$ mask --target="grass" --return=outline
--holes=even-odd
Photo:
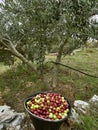
[[[80,113],[80,118],[82,121],[83,122],[82,125],[78,124],[76,125],[75,130],[98,130],[98,124],[97,126],[98,122],[98,105],[90,104],[91,108],[94,108],[90,110],[88,115],[84,116],[86,115],[81,115]]]
[[[64,58],[62,62],[65,64],[82,71],[93,76],[97,76],[98,77],[98,60],[97,55],[98,57],[98,51],[94,49],[92,51],[88,49],[89,50],[86,50],[79,52],[72,56],[68,56]],[[79,93],[80,94],[76,94],[76,99],[81,99],[85,100],[86,98],[86,100],[90,98],[93,94],[98,94],[98,78],[91,77],[85,75],[78,72],[76,72],[71,70],[70,74],[67,76],[67,80],[71,79],[75,87]],[[64,76],[62,77],[64,78]],[[64,81],[64,79],[62,80]],[[85,92],[86,90],[86,94]]]
[[[87,50],[86,50],[79,52],[74,55],[70,57],[71,56],[67,56],[67,57],[63,59],[63,62],[67,64],[68,65],[70,65],[80,70],[85,71],[90,74],[94,75],[98,75],[98,72],[96,71],[98,68],[97,63],[98,65],[98,60],[97,55],[98,57],[98,51],[94,49],[93,50],[91,53],[89,49]]]
[[[5,72],[5,71],[9,69],[9,66],[5,66],[3,63],[0,63],[0,75]]]
[[[92,116],[83,116],[82,114],[81,119],[83,121],[82,125],[80,125],[78,124],[75,129],[76,130],[98,130],[97,120]]]
[[[0,73],[2,76],[1,75],[0,87],[0,91],[3,91],[7,86],[12,92],[16,91],[14,92],[20,91],[20,90],[25,88],[28,84],[32,86],[33,83],[33,87],[32,88],[37,91],[37,89],[41,89],[45,90],[46,89],[35,74],[30,71],[26,66],[20,65],[17,68],[13,67],[10,69],[8,69],[8,66],[4,66],[3,64],[0,64]],[[82,74],[73,70],[63,67],[60,66],[60,68],[58,78],[59,81],[66,85],[70,83],[75,91],[75,99],[78,99],[87,100],[93,96],[93,95],[98,93],[98,79],[96,78],[90,77]],[[95,49],[88,49],[76,53],[75,55],[63,57],[62,59],[62,63],[65,64],[89,74],[98,76],[98,60],[97,55],[98,57],[98,51]],[[45,68],[47,73],[46,76],[51,77],[51,68],[54,66],[50,63],[48,63]],[[50,54],[51,55],[47,55],[47,61],[56,59],[55,58],[55,56]],[[48,70],[47,68],[48,66]],[[40,86],[41,84],[41,88]],[[85,92],[86,90],[86,94]],[[3,73],[4,72],[6,73]]]
[[[87,100],[93,96],[94,94],[98,94],[98,78],[96,78],[85,75],[73,70],[69,69],[65,67],[60,66],[60,72],[59,70],[58,80],[62,81],[64,84],[68,84],[71,83],[73,87],[74,88],[76,93],[75,95],[75,99],[78,99]],[[87,49],[82,50],[71,56],[70,55],[63,57],[62,56],[62,60],[61,62],[66,65],[74,68],[81,71],[93,76],[97,76],[98,77],[98,50],[93,48],[94,49],[90,48],[89,48]],[[56,56],[50,54],[50,55],[47,56],[47,59],[50,61],[55,59]],[[54,56],[54,59],[53,58]]]
[[[8,70],[1,75],[0,84],[0,90],[2,93],[4,99],[6,103],[14,108],[15,110],[20,111],[24,111],[23,105],[21,104],[23,104],[23,100],[29,95],[30,95],[35,92],[39,91],[43,91],[47,90],[42,83],[35,74],[31,72],[27,66],[24,66],[20,65],[16,67],[13,67],[9,70]]]
[[[12,67],[10,70],[8,66],[4,66],[1,62],[0,67],[0,91],[2,91],[2,94],[4,99],[7,104],[11,106],[16,110],[20,112],[20,111],[24,111],[23,102],[26,97],[31,94],[35,92],[42,91],[46,91],[50,90],[46,88],[40,80],[35,74],[31,72],[27,66],[20,65],[16,67]],[[98,95],[98,79],[96,78],[90,77],[70,69],[60,66],[59,69],[58,79],[59,83],[59,87],[55,89],[57,90],[55,91],[61,92],[66,95],[68,93],[69,99],[71,98],[72,92],[70,91],[74,91],[74,95],[72,96],[73,100],[77,100],[78,99],[82,100],[87,101],[95,94]],[[70,56],[66,56],[62,58],[62,63],[65,64],[89,74],[98,76],[98,51],[95,49],[88,49],[78,52],[74,55]],[[82,118],[84,122],[84,125],[80,126],[76,126],[80,128],[78,129],[78,128],[74,130],[89,130],[91,127],[92,129],[93,130],[97,130],[98,128],[95,127],[96,123],[97,124],[95,116],[98,115],[98,111],[97,114],[92,113],[93,116],[89,116],[87,117],[83,116]],[[45,67],[46,75],[47,77],[48,75],[48,80],[51,76],[51,71],[53,67],[53,64],[49,63],[47,63]],[[51,54],[46,56],[46,61],[54,60],[55,58],[55,56]],[[66,89],[66,85],[67,87],[67,92]],[[71,90],[70,88],[71,86]],[[94,123],[94,127],[93,125]]]

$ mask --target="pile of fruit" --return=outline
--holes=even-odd
[[[55,93],[41,93],[37,95],[36,96],[31,98],[30,100],[26,102],[27,109],[33,114],[41,118],[43,118],[49,120],[57,120],[62,119],[68,116],[69,110],[69,105],[67,101],[61,94]]]

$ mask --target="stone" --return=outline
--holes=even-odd
[[[14,128],[11,124],[6,124],[6,129],[4,130],[15,130],[15,126]]]
[[[90,104],[84,101],[80,100],[76,100],[75,102],[74,100],[74,107],[77,111],[78,110],[84,114],[86,114],[88,111],[90,107]]]
[[[24,113],[19,113],[21,114],[17,113],[17,117],[16,115],[15,120],[14,119],[11,123],[12,126],[16,126],[21,124],[23,119],[24,119],[24,115],[25,117]]]
[[[16,113],[12,111],[14,110],[10,110],[11,108],[11,107],[4,105],[5,106],[0,106],[0,124],[4,122],[7,122],[5,123],[10,122],[14,117],[15,119]]]
[[[96,95],[95,95],[88,101],[91,103],[96,104],[94,105],[98,104],[98,96]]]
[[[15,130],[21,130],[21,125],[17,125],[15,128]]]
[[[2,123],[0,126],[0,130],[4,130],[4,125]]]
[[[68,117],[68,122],[69,126],[72,126],[76,123],[81,123],[81,118],[80,120],[79,115],[73,107],[71,110],[71,114],[69,118]]]
[[[21,125],[23,121],[25,118],[25,114],[23,113],[18,113],[14,110],[10,108],[12,107],[5,105],[4,106],[0,106],[0,130],[22,130],[21,127]]]

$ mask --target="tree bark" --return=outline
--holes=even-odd
[[[53,68],[52,75],[52,86],[54,89],[57,85],[58,69],[60,67],[56,64],[55,63]],[[59,49],[57,57],[55,62],[60,63],[61,62],[62,52],[63,54],[63,49],[68,40],[66,38],[65,42],[60,45],[60,49]]]

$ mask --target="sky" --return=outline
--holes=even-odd
[[[0,3],[4,1],[6,0],[0,0]]]

